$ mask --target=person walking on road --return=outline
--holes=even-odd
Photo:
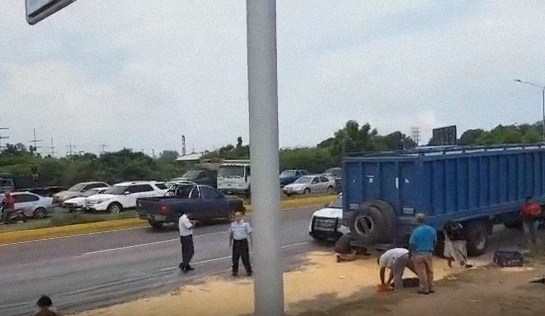
[[[60,314],[56,312],[55,308],[53,306],[51,298],[45,295],[42,295],[38,300],[36,304],[38,308],[37,313],[36,311],[35,316],[59,316]]]
[[[456,221],[449,221],[443,226],[443,231],[445,236],[444,251],[444,256],[447,258],[449,267],[452,267],[452,262],[454,261],[458,262],[461,267],[469,268],[473,266],[467,264],[467,243],[466,239],[464,235],[463,228],[462,224]]]
[[[534,247],[537,243],[537,239],[536,237],[537,233],[537,229],[539,225],[539,219],[542,215],[542,211],[540,205],[533,201],[533,197],[530,196],[526,198],[525,202],[521,208],[521,216],[522,220],[524,239],[522,247],[523,246],[527,248],[530,242],[531,242]]]
[[[184,274],[195,269],[190,266],[190,262],[194,254],[193,233],[192,229],[196,223],[190,220],[183,210],[182,215],[179,219],[179,224],[178,222],[180,238],[182,255],[182,262],[178,265]]]
[[[409,256],[409,250],[402,248],[394,248],[388,250],[378,257],[377,262],[380,267],[380,273],[379,273],[382,286],[387,286],[389,290],[399,289],[403,287],[403,276],[405,268],[407,268],[417,275],[414,265]],[[385,271],[387,267],[390,271],[388,280],[385,282]]]
[[[410,247],[410,251],[419,280],[419,288],[417,292],[420,294],[427,294],[435,292],[434,286],[433,259],[433,254],[437,241],[437,233],[434,228],[426,224],[426,218],[425,214],[420,213],[415,216],[416,223],[419,225],[413,230],[409,241]]]
[[[241,212],[236,212],[234,215],[234,220],[231,224],[229,230],[229,246],[232,247],[232,276],[238,276],[239,259],[242,258],[242,261],[248,276],[252,276],[252,271],[249,254],[249,247],[252,241],[251,237],[252,229],[249,223],[248,223],[243,220],[243,216]]]

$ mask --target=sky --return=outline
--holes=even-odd
[[[218,149],[227,144],[235,144],[239,135],[247,144],[249,131],[245,1],[239,0],[115,0],[79,0],[32,27],[25,21],[24,0],[1,0],[0,7],[0,126],[10,128],[0,131],[2,142],[31,144],[34,129],[42,147],[39,152],[49,154],[52,138],[56,156],[66,155],[71,143],[73,151],[98,152],[130,148],[150,154],[168,150],[182,151],[181,137],[185,135],[188,152]],[[532,123],[542,120],[541,89],[516,83],[515,78],[545,86],[545,6],[542,1],[472,1],[308,0],[277,0],[277,31],[279,114],[279,139],[281,148],[313,146],[331,136],[349,120],[369,124],[383,135],[399,130],[410,136],[414,126],[420,129],[422,145],[428,142],[433,128],[456,124],[459,138],[466,129],[491,129],[499,124]]]

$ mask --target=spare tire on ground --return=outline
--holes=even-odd
[[[387,232],[387,225],[386,220],[381,211],[376,206],[365,203],[357,210],[356,210],[350,220],[350,228],[351,234],[365,245],[371,245],[375,243],[380,242],[384,239],[384,236]]]

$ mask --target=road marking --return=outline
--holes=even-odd
[[[90,252],[85,253],[82,255],[89,255],[103,253],[122,250],[147,246],[170,242],[177,241],[179,242],[180,238],[173,238],[175,239],[171,239],[153,242],[147,243],[128,246],[123,247],[113,248],[101,250]],[[210,233],[206,234],[194,235],[194,238],[203,237],[221,234],[226,234],[228,233],[221,231],[223,232],[218,232]]]
[[[83,233],[70,235],[54,237],[40,239],[34,240],[17,242],[4,244],[0,244],[0,247],[15,245],[31,243],[45,241],[60,239],[74,237],[92,235],[107,233],[116,232],[134,229],[140,229],[147,226],[142,226],[140,227],[135,227],[119,229],[106,231],[87,233]]]

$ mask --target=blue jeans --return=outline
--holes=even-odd
[[[525,240],[527,243],[529,239],[534,246],[537,243],[536,236],[539,223],[538,219],[534,220],[528,220],[524,219],[522,222],[523,226],[523,230],[525,238]]]

